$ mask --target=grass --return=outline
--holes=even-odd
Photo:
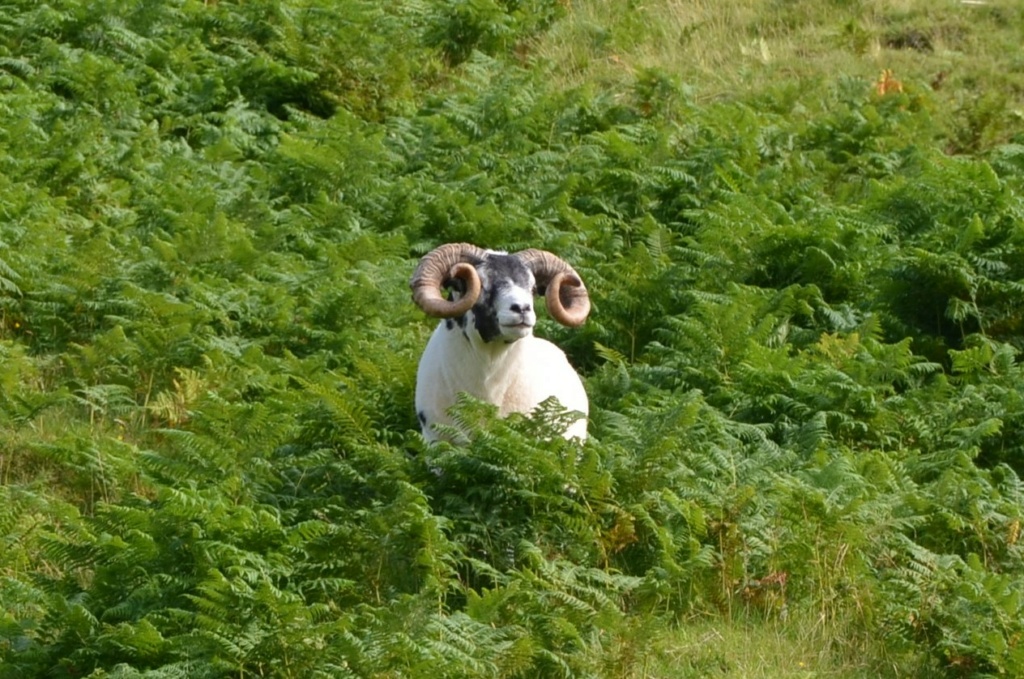
[[[1024,122],[1024,53],[1021,49],[1024,7],[1012,0],[993,0],[980,4],[951,0],[834,0],[830,2],[729,0],[633,0],[577,0],[571,4],[567,17],[541,38],[534,50],[534,58],[547,62],[564,88],[593,84],[614,91],[626,91],[638,72],[653,69],[671,75],[690,87],[698,101],[755,101],[767,92],[796,87],[809,101],[842,76],[875,81],[886,68],[910,91],[933,91],[937,110],[953,112],[947,123],[956,151],[975,151],[1007,140]]]
[[[715,678],[773,679],[808,679],[812,677],[827,677],[837,679],[855,679],[863,677],[912,676],[919,671],[917,658],[889,658],[882,644],[863,640],[852,647],[851,642],[860,637],[845,630],[831,629],[814,615],[795,616],[770,620],[707,618],[689,621],[671,629],[639,630],[636,635],[646,635],[644,651],[639,657],[631,657],[628,649],[612,649],[611,656],[630,659],[629,669],[605,674],[633,679],[692,679]]]

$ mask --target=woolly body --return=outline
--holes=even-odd
[[[562,351],[553,344],[532,334],[536,318],[533,306],[535,283],[533,274],[514,257],[500,252],[488,251],[486,257],[475,263],[482,285],[482,292],[476,304],[461,317],[444,319],[434,331],[425,349],[418,368],[415,399],[417,412],[425,438],[432,442],[443,437],[432,428],[436,423],[453,424],[447,413],[461,391],[497,406],[499,415],[504,416],[514,412],[529,413],[544,400],[554,396],[566,409],[584,414],[563,433],[568,438],[586,439],[588,401],[582,382]],[[457,297],[461,292],[456,285],[452,294]]]

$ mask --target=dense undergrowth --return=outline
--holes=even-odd
[[[844,675],[1015,676],[1024,673],[1024,484],[1024,138],[1006,98],[956,112],[924,81],[887,87],[853,74],[702,100],[692,84],[657,68],[636,69],[622,86],[557,86],[556,65],[531,56],[531,45],[575,16],[572,3],[538,0],[364,2],[315,0],[94,2],[5,0],[0,10],[0,325],[0,677],[730,676],[735,658],[672,657],[666,639],[687,624],[789,626],[812,634],[821,669]],[[417,257],[441,242],[465,240],[493,248],[545,247],[573,262],[592,290],[594,313],[579,331],[541,323],[583,372],[592,403],[591,440],[581,447],[545,437],[559,410],[497,422],[485,405],[466,400],[457,415],[473,436],[466,447],[424,447],[411,405],[416,361],[432,325],[411,305],[406,283]],[[1005,8],[997,20],[1020,35],[1022,11]]]

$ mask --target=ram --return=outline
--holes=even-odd
[[[530,248],[513,254],[484,249],[466,243],[444,244],[422,257],[410,281],[415,303],[428,315],[442,319],[430,338],[418,366],[415,396],[416,409],[424,437],[431,442],[445,437],[435,426],[453,424],[447,412],[462,392],[495,405],[501,417],[513,413],[529,413],[546,398],[555,397],[564,408],[581,414],[563,433],[566,438],[586,439],[587,431],[588,399],[581,380],[561,350],[550,342],[532,335],[537,318],[534,306],[535,296],[544,296],[549,314],[558,322],[571,327],[582,325],[590,311],[589,295],[581,278],[568,263],[551,253]]]

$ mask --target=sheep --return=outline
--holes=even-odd
[[[584,323],[590,311],[589,295],[581,278],[570,265],[550,252],[530,249],[511,254],[503,251],[486,250],[464,242],[439,246],[421,259],[410,281],[414,302],[428,315],[443,319],[434,330],[420,359],[416,378],[415,405],[423,436],[430,444],[447,437],[435,429],[435,424],[452,425],[448,411],[462,392],[497,406],[499,416],[530,412],[543,401],[554,396],[565,409],[581,414],[562,434],[568,439],[586,440],[589,402],[580,377],[557,346],[532,334],[536,319],[533,296],[544,295],[549,314],[560,323],[573,328]],[[442,297],[442,287],[451,290],[450,299]]]

